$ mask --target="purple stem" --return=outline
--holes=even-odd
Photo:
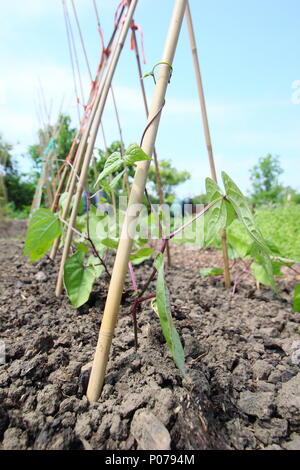
[[[138,291],[138,287],[135,274],[133,268],[133,266],[131,262],[129,262],[128,265],[128,267],[132,284],[133,288],[133,289],[136,293]]]
[[[152,294],[144,298],[139,298],[139,303],[141,303],[145,301],[150,300],[156,297],[156,294]]]
[[[87,240],[88,240],[88,237],[87,237],[78,231],[78,230],[71,226],[71,230],[78,235],[83,238]],[[59,215],[59,218],[65,225],[69,227],[71,225],[61,217]]]
[[[194,218],[187,222],[183,225],[177,229],[172,233],[168,236],[165,238],[170,239],[171,239],[175,237],[177,234],[183,230],[188,226],[194,222],[200,217],[206,213],[212,206],[224,198],[223,196],[222,196],[208,204],[204,209],[197,214]]]

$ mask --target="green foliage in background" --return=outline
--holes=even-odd
[[[159,160],[159,165],[161,182],[163,189],[163,194],[165,202],[171,197],[175,197],[175,189],[178,185],[184,183],[192,177],[188,171],[180,171],[175,168],[172,164],[170,160]],[[149,181],[152,182],[152,186],[151,190],[155,197],[157,203],[159,200],[157,192],[156,177],[155,166],[151,165],[149,169],[148,176]]]
[[[256,222],[264,238],[272,242],[276,245],[282,257],[300,261],[300,206],[296,204],[288,204],[275,208],[256,209],[255,216]],[[247,244],[249,241],[249,236],[239,221],[234,221],[228,230],[229,234],[231,234],[241,241],[245,242]],[[217,240],[214,241],[218,244]]]
[[[253,191],[251,195],[253,203],[258,205],[263,204],[275,203],[282,194],[284,188],[279,182],[279,177],[283,172],[283,171],[280,165],[279,158],[269,154],[261,159],[260,157],[258,164],[253,167],[250,171],[250,178],[252,182]]]

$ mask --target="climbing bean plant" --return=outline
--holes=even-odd
[[[132,284],[131,295],[132,302],[131,311],[134,321],[136,345],[137,345],[137,334],[136,319],[138,310],[144,302],[151,301],[154,310],[159,318],[163,334],[174,361],[180,371],[184,374],[184,351],[172,318],[170,304],[170,297],[164,274],[164,258],[167,244],[188,226],[192,224],[201,217],[204,217],[205,237],[206,243],[210,243],[223,229],[227,229],[235,219],[239,220],[249,235],[250,243],[245,244],[233,237],[228,238],[231,257],[248,257],[251,261],[251,268],[254,275],[260,282],[272,287],[276,291],[275,276],[282,265],[288,265],[290,260],[284,260],[264,238],[258,228],[246,198],[228,174],[222,172],[224,190],[211,179],[206,178],[206,192],[209,204],[182,225],[173,229],[172,233],[164,234],[161,225],[158,231],[161,241],[161,246],[157,253],[147,246],[148,239],[138,235],[134,241],[129,263],[129,271]],[[67,294],[73,307],[77,308],[87,302],[91,293],[95,280],[101,276],[110,277],[110,272],[107,263],[108,252],[115,252],[118,247],[120,235],[119,224],[113,222],[108,213],[101,213],[94,207],[90,205],[86,214],[77,217],[76,225],[72,229],[74,233],[72,251],[64,266],[64,282]],[[63,227],[67,222],[60,218],[65,196],[61,197],[60,210],[57,214],[43,208],[36,211],[31,218],[25,241],[24,255],[29,255],[30,261],[36,261],[46,254],[56,238],[63,235]],[[126,167],[135,166],[137,162],[151,159],[137,144],[131,144],[123,156],[118,152],[113,153],[107,160],[104,168],[94,184],[103,188],[109,194],[123,178]],[[138,286],[133,266],[141,263],[153,257],[152,269],[149,270],[149,261],[145,269],[150,273],[148,279],[142,286]],[[215,268],[208,268],[202,271],[202,276],[215,276],[221,274],[222,270]],[[295,310],[300,310],[300,285],[296,287],[294,303]],[[151,282],[156,278],[155,292],[151,290]],[[122,210],[114,208],[120,215]],[[160,225],[160,214],[156,214]]]

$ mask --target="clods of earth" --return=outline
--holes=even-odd
[[[102,395],[98,402],[89,405],[85,395],[107,291],[107,281],[103,278],[97,281],[89,302],[79,309],[71,308],[66,295],[56,298],[54,292],[57,269],[47,258],[30,265],[22,256],[25,222],[12,222],[0,225],[1,288],[0,293],[0,347],[5,350],[0,367],[0,449],[83,449],[124,449],[173,449],[188,450],[221,449],[236,450],[253,449],[300,449],[300,313],[294,313],[291,306],[292,290],[297,279],[284,279],[279,282],[280,296],[263,287],[258,291],[251,281],[239,284],[234,295],[223,287],[221,280],[203,280],[198,270],[221,260],[216,252],[172,247],[173,266],[167,269],[166,277],[171,296],[172,314],[185,349],[187,376],[182,379],[169,354],[157,318],[148,303],[138,315],[139,349],[135,351],[129,296],[124,294]],[[138,281],[145,280],[151,266],[146,261],[137,271]],[[130,286],[128,278],[126,288]]]

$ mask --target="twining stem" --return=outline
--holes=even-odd
[[[150,121],[147,124],[142,135],[140,143],[140,147],[142,147],[145,135],[146,135],[147,131],[150,127],[152,124],[160,114],[161,113],[163,108],[165,104],[165,100],[164,99],[163,103],[160,108]]]

